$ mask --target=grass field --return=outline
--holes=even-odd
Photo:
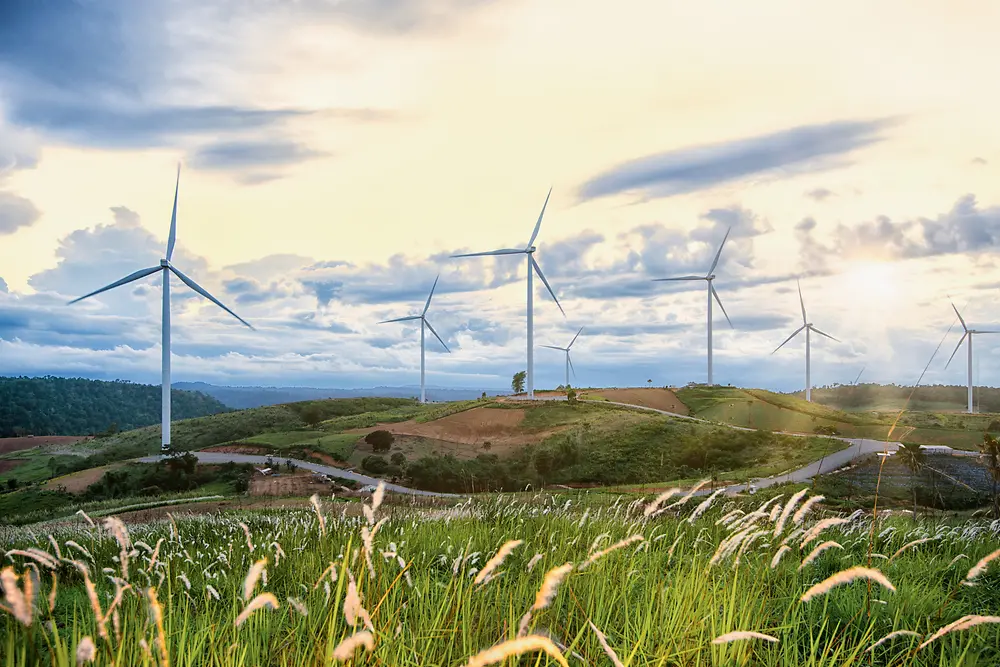
[[[824,667],[838,665],[988,666],[1000,660],[1000,631],[988,623],[934,637],[935,632],[967,614],[991,614],[1000,604],[1000,573],[993,564],[964,587],[973,563],[1000,546],[996,528],[985,522],[919,524],[856,514],[804,545],[803,530],[818,529],[822,515],[770,511],[775,502],[718,500],[706,508],[693,501],[653,518],[644,518],[643,505],[622,500],[587,504],[586,511],[558,495],[516,499],[493,496],[442,511],[378,507],[369,522],[324,503],[322,524],[315,513],[303,511],[253,511],[168,520],[128,527],[90,528],[82,519],[51,531],[64,560],[59,560],[47,537],[18,528],[0,531],[4,544],[47,551],[56,568],[51,572],[41,563],[35,605],[22,605],[21,620],[0,611],[0,648],[6,665],[72,665],[84,636],[95,643],[96,665],[326,665],[353,657],[356,664],[405,666],[478,664],[470,657],[518,635],[520,627],[550,654],[531,651],[519,665],[607,664],[611,653],[624,665],[747,665]],[[854,565],[879,569],[894,590],[860,579],[802,600],[811,587]],[[15,554],[4,584],[23,592],[27,561],[46,557]],[[507,540],[521,540],[493,570],[490,580],[480,582],[491,558]],[[754,631],[773,637],[713,644],[713,639],[735,631]],[[371,649],[344,650],[342,642],[362,631]],[[916,636],[899,636],[867,650],[887,634],[906,630]]]

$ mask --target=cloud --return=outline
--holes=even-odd
[[[979,165],[987,165],[988,161],[985,159],[981,157],[974,157],[971,162],[974,164]]]
[[[3,279],[4,278],[0,277],[0,293],[8,293],[8,287],[6,283]]]
[[[0,235],[12,234],[20,228],[30,226],[40,217],[40,213],[31,201],[23,197],[8,192],[0,191]]]
[[[880,141],[891,121],[884,120],[843,121],[820,125],[802,126],[766,135],[727,142],[681,149],[653,155],[622,164],[594,177],[579,187],[579,197],[584,200],[629,192],[641,192],[647,197],[666,197],[710,188],[720,184],[760,174],[812,172],[827,169],[836,164],[842,164],[842,158],[852,152]]]
[[[299,143],[285,139],[264,139],[262,140],[233,140],[221,141],[198,148],[191,156],[190,163],[195,168],[209,170],[231,170],[239,173],[238,180],[247,185],[253,185],[281,178],[280,174],[270,172],[244,171],[260,168],[271,168],[296,164],[328,155],[327,153],[310,149]]]
[[[826,188],[821,187],[809,191],[805,193],[806,196],[816,201],[820,202],[832,196],[836,196],[834,192]]]

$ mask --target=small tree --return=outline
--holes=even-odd
[[[301,411],[300,416],[305,423],[310,426],[315,426],[322,422],[324,417],[322,406],[317,403],[311,403]]]
[[[513,375],[511,387],[515,394],[523,393],[525,389],[526,371],[519,371]]]
[[[577,403],[577,395],[576,390],[570,387],[567,391],[567,402],[572,403]]]
[[[919,444],[913,443],[904,443],[897,452],[897,456],[900,457],[900,461],[910,470],[911,476],[911,487],[913,499],[913,516],[916,517],[917,513],[917,489],[916,478],[918,473],[925,463],[925,458],[924,453]]]
[[[364,458],[362,462],[362,468],[365,470],[374,474],[380,474],[385,472],[389,469],[389,464],[384,457],[376,455],[371,455]]]
[[[998,482],[1000,482],[1000,440],[993,436],[987,433],[980,447],[984,464],[990,473],[992,480],[992,487],[991,491],[993,507],[994,518],[1000,518],[1000,498],[998,498]]]
[[[389,452],[394,441],[394,437],[392,433],[386,430],[375,430],[365,436],[365,442],[372,445],[373,451],[378,452]]]
[[[394,465],[401,468],[406,465],[406,459],[405,455],[399,452],[397,452],[392,454],[390,458],[390,462]]]

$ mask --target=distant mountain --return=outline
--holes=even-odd
[[[216,399],[227,406],[237,409],[251,408],[302,401],[336,398],[382,397],[389,398],[413,398],[419,396],[419,387],[382,387],[347,389],[331,389],[304,387],[219,386],[201,382],[182,382],[172,384],[173,388],[203,393]],[[510,394],[509,391],[493,389],[454,389],[434,387],[427,387],[427,400],[437,402],[467,400],[480,397],[484,391],[490,396]]]
[[[105,381],[76,378],[36,377],[0,377],[0,438],[24,435],[89,435],[117,429],[126,430],[158,424],[161,418],[161,391],[159,386],[136,384],[125,381]],[[225,405],[209,395],[172,388],[172,418],[177,420],[216,414],[230,411]]]

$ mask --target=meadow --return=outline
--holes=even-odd
[[[314,511],[252,511],[182,517],[126,527],[113,518],[92,519],[81,512],[71,523],[50,528],[0,528],[10,564],[1,573],[7,610],[0,612],[2,665],[69,665],[92,658],[101,665],[326,665],[344,661],[377,665],[485,665],[523,650],[520,664],[709,665],[996,665],[1000,657],[1000,634],[990,613],[1000,605],[1000,573],[989,559],[1000,554],[1000,521],[924,522],[862,510],[842,517],[826,516],[807,490],[790,487],[770,498],[695,497],[675,490],[658,498],[610,497],[605,494],[481,496],[444,509],[418,509],[396,501],[380,505],[380,491],[363,505],[314,499]]]

